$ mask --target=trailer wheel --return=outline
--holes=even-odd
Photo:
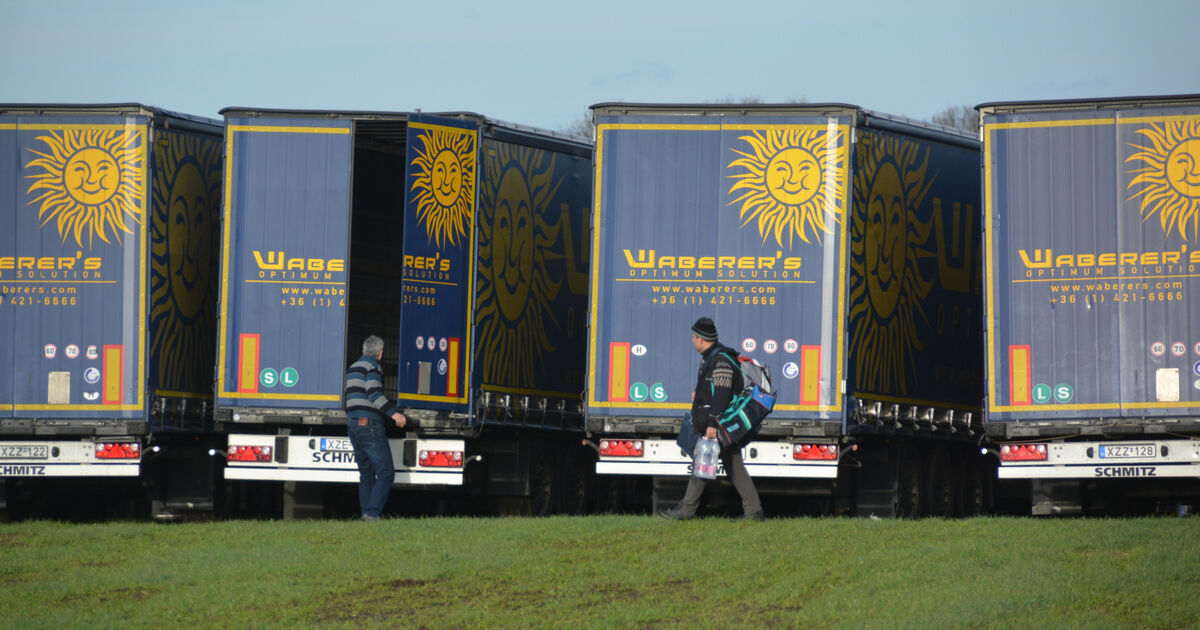
[[[594,494],[594,500],[593,511],[604,514],[621,514],[624,510],[624,497],[622,480],[609,475],[596,475],[596,490]]]
[[[561,512],[565,514],[576,515],[588,514],[590,502],[590,482],[591,470],[593,465],[591,461],[582,457],[585,453],[580,452],[564,465],[563,504]]]
[[[940,517],[951,517],[955,515],[955,506],[956,500],[955,481],[957,466],[950,456],[949,452],[944,445],[935,445],[933,449],[933,455],[930,461],[928,476],[929,482],[928,502],[929,506],[928,515]]]
[[[981,515],[984,511],[985,501],[983,483],[983,478],[979,465],[968,455],[962,467],[963,472],[960,495],[961,499],[960,514],[965,517],[972,517]]]
[[[903,449],[904,456],[900,464],[898,478],[895,515],[899,518],[914,519],[922,516],[921,502],[922,494],[921,460],[918,456],[917,449],[911,447]]]
[[[537,455],[532,465],[530,476],[530,495],[529,500],[530,512],[531,516],[548,516],[553,513],[554,484],[553,463],[545,453]]]

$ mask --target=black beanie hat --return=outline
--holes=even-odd
[[[695,322],[691,328],[692,333],[701,339],[709,341],[716,341],[718,337],[717,331],[714,323],[712,319],[706,317],[702,317]]]

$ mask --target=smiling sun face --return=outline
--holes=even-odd
[[[854,357],[858,388],[868,392],[888,391],[906,393],[908,389],[908,374],[913,373],[918,354],[925,346],[918,333],[918,318],[926,318],[922,305],[932,287],[932,275],[922,271],[923,263],[935,257],[930,243],[931,221],[921,217],[921,207],[934,179],[926,176],[930,150],[921,157],[918,144],[891,137],[878,135],[863,139],[856,155],[856,170],[853,193],[856,218],[852,222],[850,296],[850,355]]]
[[[457,130],[439,127],[425,130],[417,136],[424,145],[416,150],[417,156],[413,161],[413,184],[418,222],[425,226],[427,238],[440,248],[444,243],[454,245],[465,238],[473,206],[475,193],[475,147],[476,135],[473,130]]]
[[[200,366],[211,365],[215,336],[216,245],[219,241],[217,214],[220,202],[221,168],[221,148],[218,140],[176,133],[164,133],[155,152],[155,171],[151,220],[151,323],[153,348],[158,359],[158,388],[179,391],[204,391],[211,378]]]
[[[43,172],[25,176],[33,181],[26,194],[42,193],[28,204],[39,204],[39,217],[43,226],[54,221],[63,243],[70,235],[81,248],[86,237],[89,249],[97,237],[105,243],[111,242],[110,237],[120,243],[121,233],[133,234],[129,224],[140,224],[141,202],[144,186],[143,130],[86,128],[65,130],[36,138],[47,145],[49,153],[32,150],[38,157],[25,164],[25,168],[40,168]]]
[[[1141,162],[1144,166],[1129,171],[1134,177],[1127,187],[1131,190],[1138,186],[1129,199],[1141,198],[1141,213],[1144,222],[1157,213],[1164,235],[1176,231],[1186,242],[1200,234],[1200,120],[1159,123],[1137,131],[1148,141],[1150,146],[1130,145],[1138,151],[1126,159],[1126,163]]]
[[[730,195],[744,190],[730,205],[741,204],[740,215],[743,226],[755,221],[763,242],[773,236],[776,244],[791,248],[796,237],[809,244],[810,236],[819,243],[822,233],[832,233],[832,228],[826,222],[837,223],[836,213],[845,196],[841,188],[843,165],[839,157],[840,133],[829,133],[825,127],[795,126],[739,137],[752,148],[752,154],[734,149],[742,157],[730,163],[727,167],[744,169],[745,172],[727,176],[738,180],[729,190]],[[822,181],[832,183],[832,199],[822,191]]]
[[[504,386],[519,386],[545,380],[546,355],[556,349],[549,332],[557,325],[552,306],[561,287],[561,280],[554,280],[547,263],[561,232],[561,220],[547,220],[547,209],[561,182],[554,182],[555,158],[547,152],[503,143],[495,143],[488,147],[481,193],[477,323],[485,383]]]

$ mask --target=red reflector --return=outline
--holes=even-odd
[[[1001,446],[1000,457],[1001,461],[1047,461],[1047,450],[1044,444],[1008,444]]]
[[[833,444],[795,444],[793,447],[793,460],[837,460],[838,456],[838,446]]]
[[[227,453],[227,457],[228,461],[248,462],[268,462],[272,461],[272,447],[268,446],[252,446],[238,445],[240,446],[229,445]]]
[[[428,467],[444,467],[461,468],[463,465],[463,451],[422,450],[419,454],[419,466]]]
[[[95,443],[95,457],[98,459],[140,459],[140,444],[136,442],[123,442],[121,443]]]
[[[644,443],[640,440],[601,440],[600,445],[600,454],[604,456],[627,457],[642,457],[644,454]]]

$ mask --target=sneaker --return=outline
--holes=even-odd
[[[372,516],[365,514],[363,514],[361,518],[362,521],[375,521],[379,520],[379,516]]]
[[[748,513],[743,515],[742,520],[761,521],[765,521],[765,515],[761,510],[756,512]]]
[[[658,512],[658,516],[671,520],[675,520],[679,521],[692,519],[692,516],[683,514],[679,508],[675,508]]]

